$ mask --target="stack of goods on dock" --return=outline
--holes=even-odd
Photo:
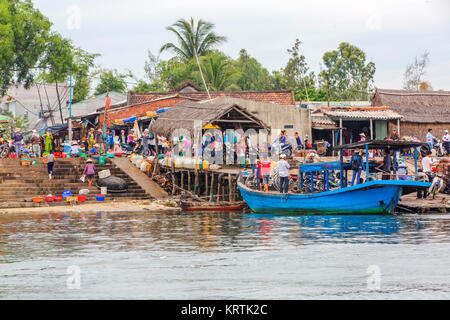
[[[209,161],[205,160],[200,159],[202,158],[179,157],[174,158],[170,157],[166,157],[158,161],[160,165],[164,166],[171,167],[173,162],[174,167],[176,168],[193,169],[202,170],[206,170],[210,169],[210,165]],[[216,165],[214,168],[219,169],[220,167]]]

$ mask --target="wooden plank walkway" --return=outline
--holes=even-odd
[[[168,197],[168,193],[163,189],[147,175],[130,162],[128,158],[118,158],[120,157],[111,159],[112,163],[118,167],[137,183],[141,188],[145,190],[148,195],[157,199],[163,199]]]
[[[416,193],[412,193],[410,194],[401,196],[401,200],[399,203],[400,206],[404,206],[408,209],[412,210],[416,213],[450,213],[450,195],[439,193],[436,197],[436,199],[432,199],[432,196],[430,195],[425,199],[417,199]]]

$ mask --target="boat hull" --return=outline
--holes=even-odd
[[[399,201],[402,193],[402,188],[406,186],[427,187],[428,183],[419,182],[379,181],[372,181],[365,183],[332,191],[310,194],[294,194],[266,193],[252,190],[240,183],[238,185],[242,196],[251,210],[257,213],[286,213],[309,214],[387,214],[392,213]]]

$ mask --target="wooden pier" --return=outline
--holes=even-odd
[[[164,175],[166,180],[168,180],[171,190],[167,190],[173,195],[179,195],[183,193],[190,197],[203,202],[237,202],[242,201],[236,182],[241,169],[234,167],[224,168],[215,170],[211,169],[203,170],[170,167],[166,166],[160,166],[159,171]]]

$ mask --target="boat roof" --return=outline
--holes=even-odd
[[[419,142],[404,141],[384,140],[365,140],[367,141],[362,141],[354,143],[337,146],[333,148],[334,150],[347,149],[356,149],[365,148],[366,145],[368,145],[369,149],[383,149],[387,148],[394,149],[399,149],[415,147],[420,147],[425,143]]]

